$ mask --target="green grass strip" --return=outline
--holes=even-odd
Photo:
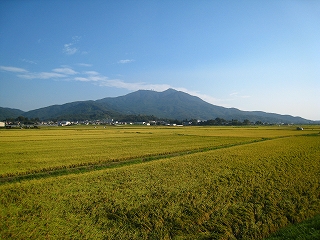
[[[297,224],[290,225],[284,228],[273,234],[269,237],[264,240],[299,240],[316,240],[320,239],[320,215],[318,215],[313,218],[307,220]]]

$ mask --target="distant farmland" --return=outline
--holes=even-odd
[[[262,239],[290,224],[300,222],[320,214],[320,126],[305,126],[303,131],[297,131],[295,127],[261,127],[257,128],[231,127],[141,127],[87,127],[51,127],[39,129],[22,129],[0,130],[0,207],[1,211],[0,232],[0,239]]]

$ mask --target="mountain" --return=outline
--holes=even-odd
[[[8,118],[17,118],[19,116],[23,115],[24,111],[18,109],[6,108],[0,107],[0,121],[5,119]]]
[[[177,119],[181,120],[186,119],[210,119],[218,117],[222,117],[223,118],[229,115],[229,110],[225,108],[213,105],[206,102],[197,97],[189,95],[189,94],[171,89],[169,89],[163,92],[158,92],[146,90],[140,90],[123,96],[112,98],[106,98],[95,101],[103,105],[106,104],[110,106],[115,110],[123,114],[144,115],[153,115],[162,118]]]
[[[17,116],[21,115],[30,118],[38,118],[42,120],[87,120],[113,118],[118,118],[127,115],[152,115],[159,118],[183,120],[197,119],[204,120],[219,118],[227,120],[236,119],[240,121],[247,119],[253,122],[258,121],[272,123],[281,123],[279,122],[300,124],[317,123],[300,117],[295,117],[288,115],[283,115],[272,113],[268,113],[260,111],[244,111],[234,108],[227,108],[210,104],[204,101],[198,97],[192,96],[186,93],[172,89],[161,92],[146,90],[141,90],[117,97],[109,97],[94,101],[83,101],[67,103],[62,105],[54,105],[26,112],[15,109],[0,108],[0,115],[2,119],[12,116]]]
[[[312,121],[299,117],[295,117],[288,115],[283,115],[258,111],[244,111],[234,108],[227,108],[213,105],[204,101],[198,97],[192,96],[186,93],[172,89],[169,89],[163,92],[158,92],[146,90],[140,90],[123,96],[112,98],[106,98],[95,101],[102,105],[106,104],[112,107],[114,110],[123,114],[132,114],[139,115],[137,114],[153,115],[161,118],[176,119],[180,120],[189,119],[199,119],[203,120],[214,119],[218,117],[228,120],[236,119],[240,121],[247,119],[253,122],[259,121],[273,123],[283,122],[290,123],[302,123],[306,124]]]

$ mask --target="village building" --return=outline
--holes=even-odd
[[[60,126],[66,126],[71,125],[71,122],[67,121],[62,121],[57,124]]]

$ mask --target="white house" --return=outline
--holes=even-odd
[[[60,121],[58,125],[61,126],[66,126],[71,125],[71,122],[67,121],[61,121],[61,123]]]
[[[5,127],[5,122],[0,122],[0,127]]]

